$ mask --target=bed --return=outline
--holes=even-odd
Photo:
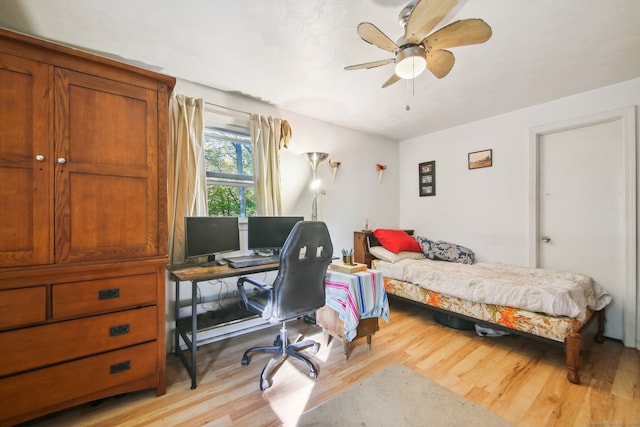
[[[605,321],[604,310],[612,298],[590,277],[573,273],[505,265],[473,262],[471,251],[458,245],[450,244],[444,245],[447,250],[454,249],[441,258],[434,256],[431,246],[445,242],[434,242],[419,236],[411,236],[412,230],[383,230],[408,236],[410,249],[394,241],[390,242],[386,234],[383,239],[376,237],[373,232],[367,232],[354,249],[356,256],[383,275],[388,296],[427,306],[438,314],[475,323],[479,330],[494,331],[498,334],[508,333],[532,338],[556,345],[564,346],[568,371],[567,378],[571,383],[580,384],[579,370],[582,364],[583,333],[595,319],[598,325],[595,341],[602,342]],[[417,251],[410,241],[418,243]]]

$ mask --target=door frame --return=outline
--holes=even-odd
[[[625,166],[624,176],[625,184],[624,198],[625,210],[625,258],[624,273],[625,281],[624,285],[623,318],[623,342],[625,346],[640,349],[640,337],[636,336],[636,331],[640,331],[640,319],[637,315],[638,307],[638,289],[636,268],[637,264],[636,242],[637,216],[636,201],[637,197],[636,182],[636,110],[635,106],[628,107],[532,128],[529,131],[530,152],[529,179],[529,266],[533,268],[537,267],[539,262],[540,244],[539,216],[540,212],[539,187],[539,171],[540,163],[539,154],[541,137],[552,133],[621,120],[623,129],[624,151],[623,155]]]

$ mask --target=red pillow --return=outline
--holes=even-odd
[[[402,251],[423,252],[418,242],[414,239],[406,232],[403,230],[381,229],[376,229],[373,233],[383,247],[388,250],[394,253],[398,253]]]

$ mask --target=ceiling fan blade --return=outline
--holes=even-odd
[[[363,40],[380,48],[386,50],[390,52],[395,52],[398,48],[397,44],[387,36],[379,29],[374,25],[367,22],[363,22],[358,25],[357,30],[358,33]]]
[[[423,42],[425,49],[438,49],[477,44],[486,42],[491,37],[492,33],[491,27],[481,19],[463,19],[450,24],[438,30],[427,37]]]
[[[382,88],[385,88],[398,81],[402,79],[395,73],[382,85]]]
[[[457,0],[420,0],[415,6],[408,18],[405,30],[405,40],[410,43],[420,44],[433,29],[457,4]]]
[[[427,68],[439,79],[445,77],[451,70],[454,64],[455,60],[454,56],[451,52],[446,50],[434,49],[427,52]]]
[[[359,64],[348,66],[344,68],[346,70],[367,69],[376,67],[384,65],[391,63],[392,63],[396,60],[394,58],[390,58],[388,59],[370,62]]]

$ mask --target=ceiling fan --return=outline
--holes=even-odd
[[[401,11],[398,18],[400,23],[405,29],[405,34],[396,43],[374,25],[368,22],[363,22],[358,25],[357,32],[363,40],[380,48],[394,54],[394,57],[345,67],[345,70],[368,69],[388,64],[395,63],[395,73],[382,85],[383,89],[401,79],[412,79],[418,76],[427,68],[439,79],[445,77],[451,70],[455,61],[454,55],[447,48],[483,43],[491,37],[492,33],[491,27],[481,19],[465,19],[454,22],[430,34],[435,27],[457,4],[457,0],[413,0]]]

